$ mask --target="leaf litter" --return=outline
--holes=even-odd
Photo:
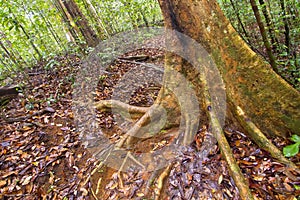
[[[26,93],[10,101],[2,110],[7,118],[23,117],[22,119],[8,122],[2,118],[0,122],[0,199],[154,199],[162,170],[157,170],[152,173],[140,170],[132,169],[127,172],[119,172],[102,164],[83,148],[73,121],[74,117],[72,111],[72,87],[76,72],[80,68],[81,60],[75,55],[56,56],[55,60],[60,64],[45,70],[46,63],[40,63],[33,69],[27,72],[30,76],[26,85]],[[204,125],[198,132],[192,145],[184,148],[173,163],[164,183],[161,199],[239,199],[239,193],[229,173],[217,145],[213,139],[208,127]],[[229,121],[224,129],[236,159],[244,174],[256,199],[296,199],[300,194],[300,178],[299,173],[286,170],[283,165],[272,159],[268,153],[260,149],[247,138],[236,123]],[[109,73],[100,78],[95,97],[95,101],[110,99],[115,85],[126,72],[137,65],[117,60],[106,69]],[[145,106],[150,106],[157,96],[160,86],[154,83],[145,83],[136,90],[129,101],[130,105]],[[117,127],[112,112],[97,112],[98,122],[112,142],[117,141],[122,133]],[[155,49],[155,40],[152,47],[131,52],[124,56],[146,55],[150,58],[156,57],[151,62],[162,65],[164,52]],[[153,139],[136,146],[137,150],[142,148],[150,150],[155,150],[169,144],[170,138],[153,137]],[[276,138],[272,141],[281,148],[290,143],[280,138]],[[299,155],[290,159],[299,164]]]

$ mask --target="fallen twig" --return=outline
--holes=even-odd
[[[3,112],[2,110],[2,117],[6,122],[10,123],[24,121],[34,116],[36,116],[41,115],[45,113],[54,113],[55,111],[55,110],[49,107],[45,108],[39,111],[32,113],[34,114],[29,114],[24,116],[13,118],[7,118]]]

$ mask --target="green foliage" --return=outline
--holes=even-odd
[[[51,54],[59,54],[63,52],[88,54],[92,49],[83,49],[85,42],[80,32],[77,31],[78,37],[73,39],[69,31],[71,29],[76,32],[74,24],[71,28],[64,20],[55,0],[50,1],[38,0],[16,0],[12,1],[0,0],[0,40],[1,44],[0,49],[0,79],[3,80],[17,71],[14,70],[22,70],[27,67],[33,66],[41,59],[47,60]],[[85,16],[93,29],[99,29],[105,37],[123,31],[134,29],[145,24],[152,25],[161,20],[162,17],[157,0],[75,0],[82,12]],[[49,69],[58,63],[50,60],[44,68]],[[90,6],[92,6],[97,19],[91,13]]]
[[[289,157],[291,157],[297,155],[299,153],[300,141],[300,136],[296,135],[293,135],[290,139],[295,143],[290,145],[289,145],[283,148],[283,152],[284,156]]]
[[[32,0],[24,1],[20,0],[10,1],[1,0],[0,3],[0,25],[1,35],[0,39],[3,45],[6,49],[0,47],[0,58],[2,61],[0,64],[0,71],[7,70],[8,65],[10,68],[21,69],[26,66],[27,67],[34,64],[39,60],[47,57],[49,53],[58,53],[62,51],[64,46],[67,42],[65,37],[64,28],[61,27],[61,19],[55,8],[45,1],[41,0]],[[50,29],[49,22],[53,22],[51,27],[60,39],[61,43],[60,45],[57,44],[51,34]],[[35,50],[33,46],[37,47]]]
[[[264,6],[260,5],[258,0],[257,2],[261,16],[268,34],[268,38],[272,43],[272,37],[276,40],[273,44],[273,53],[275,56],[278,64],[280,75],[296,88],[300,90],[300,75],[299,50],[300,42],[299,38],[300,30],[300,19],[299,15],[300,5],[300,1],[296,0],[284,0],[285,4],[284,13],[281,6],[281,0],[277,0],[271,1],[263,0]],[[240,34],[251,46],[256,52],[258,52],[267,58],[267,54],[265,50],[255,17],[249,1],[219,0],[218,0],[223,10],[233,26]],[[288,47],[286,44],[286,33],[285,35],[286,28],[285,24],[286,20],[288,26],[289,32],[288,32],[290,44]],[[269,17],[271,25],[267,26],[266,18],[262,9],[266,9]],[[239,15],[241,21],[237,20]],[[245,31],[242,28],[244,25]]]
[[[58,60],[52,59],[49,61],[48,62],[44,67],[47,71],[48,70],[54,67],[55,66],[61,64],[57,61]]]

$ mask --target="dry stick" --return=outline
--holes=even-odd
[[[282,163],[295,170],[298,169],[296,165],[292,162],[283,156],[283,155],[279,149],[269,140],[254,123],[247,117],[242,109],[238,106],[237,105],[235,112],[235,113],[238,117],[238,120],[247,131],[247,132],[253,141],[261,148],[265,150],[270,153],[272,157],[276,159]]]
[[[160,71],[163,71],[163,68],[151,63],[147,63],[134,61],[128,60],[122,58],[118,58],[118,61],[125,62],[125,63],[129,63],[143,66],[148,67],[150,67],[156,69]],[[151,58],[154,60],[157,58],[155,57]],[[158,57],[160,57],[159,55]]]
[[[89,180],[90,182],[90,180],[93,174],[94,175],[97,171],[98,169],[103,168],[101,167],[105,164],[104,163],[110,155],[111,153],[111,149],[109,149],[110,152],[109,153],[103,161],[101,160],[99,160],[99,164],[96,164],[96,166],[89,175],[87,179],[85,180],[83,185],[85,185]],[[93,196],[96,200],[98,200],[97,195],[99,193],[99,189],[102,181],[102,179],[101,177],[99,181],[98,179],[97,185],[96,188],[97,186],[95,193],[94,190],[91,188],[90,190]]]
[[[91,192],[93,196],[96,200],[99,200],[96,195],[94,191],[93,190],[92,188],[91,191]]]
[[[208,113],[211,124],[212,129],[214,136],[218,142],[218,145],[222,153],[223,157],[227,163],[229,170],[230,173],[240,193],[240,196],[242,200],[254,200],[253,196],[250,190],[249,186],[236,161],[231,150],[231,148],[225,136],[222,128],[217,117],[213,107]],[[211,98],[208,91],[208,85],[204,74],[202,73],[200,76],[202,82],[204,86],[203,94],[204,98],[204,102],[206,106],[207,107],[212,105]]]
[[[24,116],[13,118],[7,118],[3,112],[3,110],[1,114],[2,114],[2,118],[7,122],[10,123],[24,121],[34,116],[42,115],[43,114],[49,112],[47,113],[52,113],[56,111],[53,110],[48,108],[44,108],[46,109],[43,109],[32,114],[29,114]]]
[[[102,178],[99,178],[97,184],[97,186],[95,194],[98,195],[99,191],[100,191],[100,187],[102,180]]]
[[[143,61],[149,59],[149,56],[147,55],[132,55],[134,56],[130,56],[119,58],[118,58],[119,60],[134,61]]]

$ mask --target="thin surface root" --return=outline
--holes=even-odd
[[[166,180],[170,173],[173,165],[173,163],[170,163],[163,171],[157,179],[157,185],[155,189],[155,200],[157,200],[161,199],[161,194],[164,187],[164,185],[166,181]]]
[[[127,117],[131,119],[138,119],[148,111],[149,107],[142,107],[130,105],[117,100],[101,100],[101,101],[96,103],[95,106],[96,109],[100,111],[109,111],[113,109],[122,114],[122,113],[128,113],[131,115]],[[126,116],[126,114],[125,115],[122,116]]]
[[[151,121],[151,117],[155,114],[153,113],[156,112],[157,112],[157,105],[155,104],[148,108],[148,109],[146,113],[134,124],[132,128],[130,128],[128,132],[126,134],[115,146],[120,148],[125,144],[128,149],[133,143],[133,140],[138,134],[142,127]],[[156,116],[158,114],[156,113],[155,113]]]

